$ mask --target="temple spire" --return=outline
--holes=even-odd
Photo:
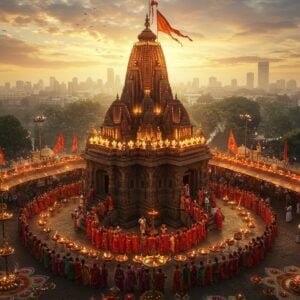
[[[146,14],[146,17],[144,25],[145,25],[146,29],[149,29],[150,25],[150,20],[148,14]]]

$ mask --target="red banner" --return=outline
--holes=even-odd
[[[63,151],[64,149],[64,137],[63,133],[60,133],[58,137],[55,145],[53,150],[55,154],[57,154]]]
[[[77,135],[74,135],[73,138],[71,150],[72,153],[77,152],[78,148],[78,139]]]
[[[228,151],[232,152],[234,154],[238,154],[238,149],[236,141],[232,130],[230,130],[228,142],[227,149],[228,147]]]
[[[6,163],[5,156],[3,151],[1,147],[0,148],[0,165],[5,165]]]

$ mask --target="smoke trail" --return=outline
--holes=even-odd
[[[218,133],[220,133],[224,132],[226,125],[226,121],[222,121],[224,122],[219,122],[216,127],[210,135],[207,141],[207,144],[211,143],[212,141]]]

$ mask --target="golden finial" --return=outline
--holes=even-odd
[[[147,30],[150,26],[150,22],[148,14],[146,14],[145,24],[144,24]]]

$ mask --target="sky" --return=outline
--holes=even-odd
[[[0,0],[0,84],[9,81],[23,80],[36,81],[41,78],[47,83],[50,76],[55,76],[57,80],[66,82],[76,75],[82,81],[88,77],[105,79],[107,67],[113,67],[116,73],[124,77],[129,56],[132,46],[137,40],[137,36],[144,28],[144,21],[148,8],[148,0]],[[257,62],[266,59],[270,60],[270,72],[271,82],[280,79],[296,79],[300,84],[300,0],[158,0],[160,10],[173,26],[192,37],[193,43],[182,38],[183,48],[164,33],[159,33],[159,41],[162,45],[166,58],[171,83],[185,82],[195,77],[200,78],[200,85],[206,85],[210,76],[215,76],[226,84],[235,77],[241,85],[245,84],[246,72],[254,72],[257,80]],[[152,28],[156,33],[156,25],[154,21]]]

